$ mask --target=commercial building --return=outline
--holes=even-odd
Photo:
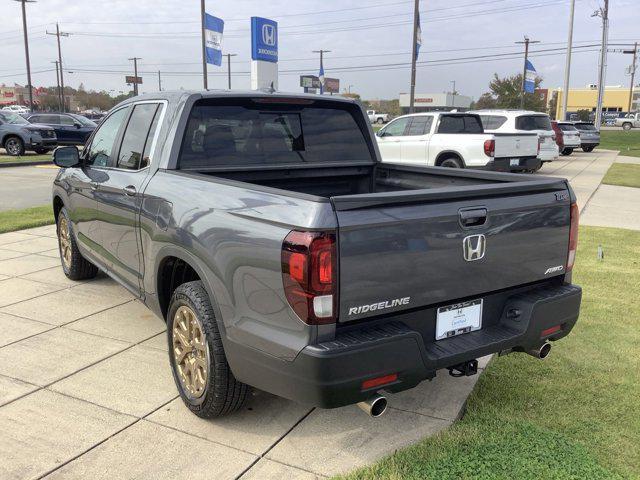
[[[598,93],[597,85],[588,85],[583,88],[575,88],[569,89],[567,107],[567,116],[569,119],[571,114],[575,114],[580,110],[587,110],[590,112],[595,112],[597,103]],[[629,87],[618,85],[616,86],[605,86],[605,90],[603,100],[603,112],[606,117],[616,117],[628,111],[629,99],[630,92]],[[631,111],[638,111],[640,108],[640,87],[636,86],[634,89]],[[563,100],[563,89],[557,88],[557,101],[556,118],[560,118]]]
[[[414,112],[420,112],[450,110],[456,109],[464,111],[469,109],[473,98],[467,96],[449,93],[438,93],[420,94],[416,93],[414,99]],[[410,94],[406,93],[400,93],[399,102],[401,113],[405,114],[409,112],[410,102]]]

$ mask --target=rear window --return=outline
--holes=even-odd
[[[596,131],[596,129],[594,125],[590,123],[579,123],[575,124],[576,128],[582,130]]]
[[[499,128],[507,121],[507,117],[505,116],[484,115],[480,115],[480,116],[484,130],[494,130]]]
[[[191,111],[180,152],[179,169],[192,169],[225,166],[299,164],[308,163],[363,161],[371,162],[373,158],[364,135],[353,115],[360,110],[353,105],[333,102],[312,101],[306,104],[255,103],[251,100],[227,99],[198,102]]]
[[[483,133],[483,127],[479,117],[472,115],[443,115],[440,120],[440,123],[438,129],[438,133],[454,133],[452,134],[465,133],[469,134],[478,133]]]
[[[559,128],[563,131],[577,131],[577,130],[573,125],[567,124],[558,124]]]
[[[528,131],[533,130],[552,130],[552,129],[549,117],[546,115],[523,115],[516,118],[515,129]]]

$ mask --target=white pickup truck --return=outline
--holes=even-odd
[[[479,116],[475,114],[442,112],[430,112],[400,116],[376,133],[377,142],[383,161],[409,164],[461,168],[474,168],[509,171],[531,172],[539,169],[541,163],[537,157],[538,151],[538,136],[533,133],[485,133]]]
[[[374,110],[367,110],[367,115],[369,119],[370,123],[374,123],[381,124],[387,123],[389,120],[389,115],[387,114],[377,112]]]
[[[615,126],[623,127],[622,128],[627,131],[632,129],[630,128],[640,128],[640,113],[633,114],[629,114],[623,118],[617,118],[615,121]]]

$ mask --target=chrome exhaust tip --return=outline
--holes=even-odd
[[[357,403],[358,407],[370,416],[374,418],[380,417],[382,415],[386,412],[388,403],[386,397],[376,394],[370,398],[365,401]]]
[[[551,350],[551,344],[547,342],[543,343],[540,347],[533,349],[527,351],[528,354],[536,358],[541,359],[545,359],[549,354]]]

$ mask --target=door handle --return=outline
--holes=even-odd
[[[137,191],[136,187],[132,185],[129,185],[125,187],[124,186],[123,190],[126,195],[131,196],[135,196],[137,192]]]
[[[459,213],[460,224],[464,227],[473,227],[480,226],[485,224],[487,219],[487,208],[475,208],[477,209],[460,210]]]

